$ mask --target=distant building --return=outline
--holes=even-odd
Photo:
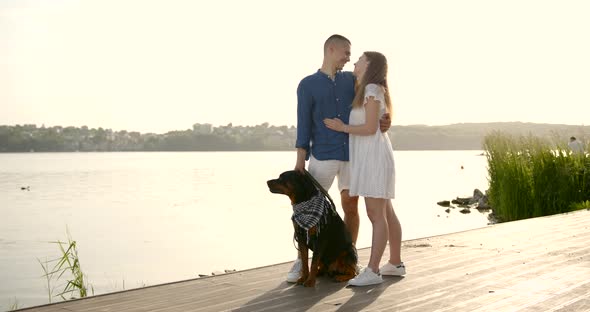
[[[193,127],[193,133],[198,134],[211,134],[213,130],[213,128],[211,124],[194,124]]]

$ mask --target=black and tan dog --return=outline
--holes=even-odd
[[[347,281],[355,276],[358,259],[356,249],[352,242],[350,233],[331,202],[316,187],[309,173],[303,173],[296,171],[285,171],[276,179],[267,181],[270,192],[287,195],[291,200],[294,212],[292,218],[295,231],[295,239],[298,243],[301,259],[308,260],[308,249],[313,252],[311,267],[308,267],[308,261],[302,261],[301,275],[297,283],[309,287],[315,286],[316,276],[326,274],[341,282]]]

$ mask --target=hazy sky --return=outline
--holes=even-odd
[[[375,50],[386,54],[390,64],[389,78],[394,104],[394,124],[445,124],[469,122],[517,121],[581,125],[590,123],[590,0],[518,0],[306,1],[258,1],[254,0],[186,1],[101,0],[91,1],[47,0],[0,0],[0,124],[25,124],[101,127],[159,133],[190,128],[195,123],[254,125],[266,122],[275,125],[296,125],[296,87],[300,80],[321,66],[323,41],[333,33],[345,34],[352,42],[352,62],[344,69],[352,70],[352,64],[364,51]]]

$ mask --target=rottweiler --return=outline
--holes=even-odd
[[[337,282],[343,282],[355,277],[357,268],[358,258],[356,249],[352,242],[351,234],[338,214],[331,199],[319,190],[310,174],[306,172],[292,171],[284,172],[276,179],[266,181],[271,193],[287,195],[290,199],[294,211],[292,219],[294,228],[294,237],[298,244],[298,248],[302,261],[301,275],[297,283],[306,287],[314,287],[316,282],[316,276],[324,274],[334,278]],[[308,249],[313,252],[311,267],[308,267]]]

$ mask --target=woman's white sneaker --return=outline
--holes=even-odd
[[[354,278],[348,281],[348,285],[355,286],[365,286],[379,284],[383,282],[383,280],[380,274],[377,274],[373,272],[371,268],[367,267],[365,268],[364,268],[362,272]]]
[[[403,262],[397,265],[393,265],[388,261],[387,263],[380,268],[380,274],[384,275],[393,276],[402,276],[406,274],[405,266]]]

